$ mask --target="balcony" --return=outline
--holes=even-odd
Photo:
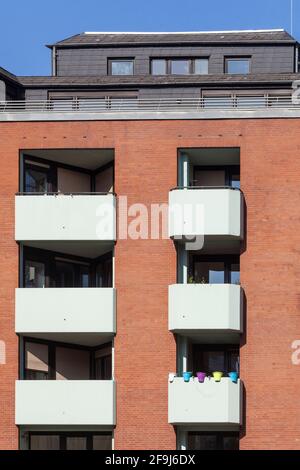
[[[16,289],[15,296],[15,327],[16,333],[24,335],[43,339],[68,341],[85,345],[97,345],[101,342],[111,339],[116,332],[116,292],[114,288],[106,288],[22,288]]]
[[[242,221],[243,197],[241,192],[236,189],[223,187],[217,188],[210,187],[206,188],[192,187],[194,188],[180,188],[170,191],[169,196],[169,234],[171,238],[181,238],[199,236],[214,237],[228,239],[243,239],[243,225]]]
[[[184,98],[180,97],[168,98],[132,98],[96,99],[62,100],[57,99],[43,100],[26,100],[0,101],[0,120],[32,120],[38,115],[40,120],[54,119],[78,119],[78,114],[83,119],[95,114],[95,119],[113,119],[117,113],[124,119],[129,118],[131,113],[142,119],[149,114],[156,115],[160,119],[167,115],[171,118],[174,113],[174,118],[178,115],[188,113],[196,118],[202,118],[214,116],[223,117],[235,115],[245,117],[253,116],[253,111],[259,116],[285,115],[289,111],[299,111],[299,101],[293,98],[291,94],[277,95],[263,93],[257,96],[215,97]],[[119,77],[110,77],[110,81]]]
[[[112,193],[103,194],[95,193],[61,194],[28,194],[17,195],[15,199],[15,240],[20,241],[116,241],[115,197]]]
[[[206,378],[204,383],[199,383],[197,379],[192,379],[187,384],[183,379],[178,377],[174,381],[169,383],[168,396],[168,409],[169,423],[175,425],[219,425],[225,428],[238,428],[242,423],[241,419],[242,413],[242,384],[239,379],[237,383],[233,383],[229,378],[224,378],[219,382]]]
[[[90,425],[97,426],[114,426],[116,423],[116,385],[114,381],[110,380],[87,380],[83,381],[61,380],[43,380],[39,381],[31,380],[25,381],[16,381],[15,414],[15,421],[17,425],[61,426],[62,425],[86,426]]]
[[[235,333],[238,339],[243,330],[243,293],[240,285],[228,284],[174,284],[169,287],[169,330],[175,333],[184,334],[192,334],[194,333],[212,335],[213,333],[226,336],[229,333]]]

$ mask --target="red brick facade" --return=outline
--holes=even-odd
[[[20,149],[41,148],[114,148],[116,188],[117,195],[127,195],[129,204],[136,202],[146,204],[167,202],[169,189],[177,184],[177,149],[181,147],[241,147],[241,184],[247,207],[247,247],[241,258],[241,282],[247,298],[247,318],[245,343],[241,350],[241,377],[246,387],[246,416],[241,449],[287,448],[300,449],[298,433],[300,414],[298,387],[300,383],[300,369],[291,363],[291,342],[300,337],[299,294],[300,285],[299,224],[300,184],[300,121],[289,119],[268,120],[159,121],[0,123],[1,192],[0,279],[0,339],[6,342],[7,364],[0,366],[0,449],[18,449],[18,431],[14,423],[14,382],[18,375],[18,340],[14,332],[14,290],[18,283],[18,247],[14,240],[14,195],[18,188],[18,161]],[[176,369],[176,349],[174,337],[168,330],[167,285],[176,282],[176,252],[171,240],[119,240],[116,247],[117,335],[115,341],[115,374],[117,382],[117,425],[115,433],[115,449],[175,449],[176,443],[175,433],[167,418],[167,374]]]

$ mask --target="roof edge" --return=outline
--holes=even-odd
[[[88,35],[93,34],[117,34],[115,35],[124,34],[137,34],[150,35],[155,34],[157,35],[164,34],[213,34],[226,33],[230,34],[235,33],[253,33],[258,32],[256,33],[273,32],[285,32],[285,29],[281,28],[276,29],[264,29],[242,30],[235,30],[203,31],[179,31],[175,32],[175,31],[171,32],[165,31],[167,32],[155,32],[157,31],[147,32],[142,31],[134,32],[130,31],[118,32],[102,31],[104,32],[84,32],[79,34],[84,34]]]

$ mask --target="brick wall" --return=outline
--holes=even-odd
[[[300,148],[300,120],[273,120],[85,122],[35,123],[0,123],[1,196],[0,201],[1,228],[0,233],[0,339],[7,343],[7,365],[0,365],[0,449],[18,448],[17,430],[14,424],[14,381],[18,375],[18,342],[14,330],[14,290],[18,281],[18,250],[14,238],[14,194],[18,189],[18,162],[19,148],[115,148],[116,168],[116,191],[118,195],[128,195],[129,204],[136,202],[145,204],[167,202],[169,188],[176,186],[177,147],[224,146],[241,146],[241,181],[247,204],[247,248],[241,259],[241,279],[247,298],[247,335],[241,351],[241,376],[245,383],[247,408],[244,435],[241,441],[241,448],[300,448],[298,433],[300,417],[300,405],[297,387],[300,382],[300,368],[291,364],[291,342],[300,337],[299,294],[300,280],[299,245],[300,161],[297,156]],[[173,243],[168,240],[120,240],[116,248],[117,329],[115,344],[115,368],[117,383],[117,426],[115,434],[116,449],[175,449],[175,432],[167,422],[167,374],[176,368],[175,342],[167,327],[167,286],[176,280],[176,258]]]

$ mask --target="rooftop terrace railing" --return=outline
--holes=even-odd
[[[300,99],[293,99],[292,95],[286,96],[273,96],[266,95],[248,97],[244,96],[226,97],[177,98],[161,98],[143,99],[137,98],[125,99],[104,99],[52,100],[44,100],[0,101],[0,113],[90,113],[116,113],[120,112],[124,113],[175,112],[197,112],[201,113],[207,110],[253,110],[271,108],[300,109]]]

